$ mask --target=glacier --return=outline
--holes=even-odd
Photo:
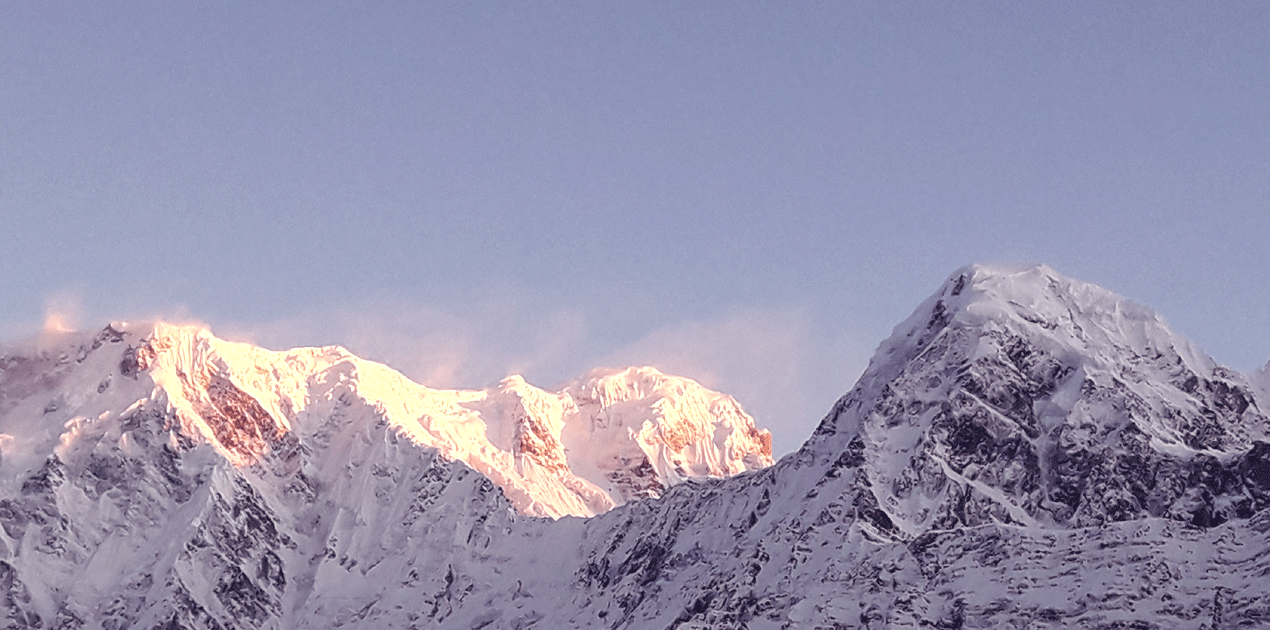
[[[549,393],[513,377],[485,390],[430,390],[333,346],[276,352],[218,340],[205,330],[159,325],[111,325],[96,333],[55,333],[5,349],[0,368],[0,628],[1235,628],[1270,624],[1265,577],[1270,574],[1270,424],[1265,413],[1266,370],[1244,376],[1216,364],[1146,307],[1043,266],[1017,270],[978,265],[957,270],[884,341],[857,384],[838,401],[800,450],[772,463],[769,438],[731,398],[649,368],[598,370]]]

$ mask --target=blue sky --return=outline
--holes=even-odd
[[[778,452],[795,449],[835,399],[849,388],[879,341],[954,269],[971,262],[1047,264],[1150,305],[1224,364],[1250,371],[1270,358],[1270,6],[1262,2],[1040,3],[994,2],[536,2],[88,3],[0,3],[0,238],[4,244],[0,328],[6,338],[31,334],[54,312],[85,328],[114,319],[163,318],[207,323],[218,334],[273,346],[338,343],[434,386],[481,387],[515,370],[547,387],[599,365],[650,363],[729,392],[775,433]]]

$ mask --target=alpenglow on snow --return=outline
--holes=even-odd
[[[885,341],[856,385],[840,399],[801,449],[771,465],[769,437],[730,398],[648,368],[597,371],[549,393],[514,377],[481,391],[431,391],[335,347],[274,352],[218,340],[205,331],[165,326],[118,326],[12,346],[0,362],[0,626],[42,628],[1068,628],[1252,628],[1270,619],[1264,578],[1270,571],[1270,455],[1267,369],[1248,376],[1220,367],[1145,307],[1042,266],[1022,271],[975,266],[958,270]]]

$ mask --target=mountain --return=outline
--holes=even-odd
[[[930,530],[996,522],[1038,526],[1089,526],[1150,516],[1215,525],[1237,516],[1245,518],[1268,504],[1242,467],[1257,466],[1270,425],[1249,379],[1218,365],[1174,332],[1152,311],[1093,285],[1067,279],[1044,266],[1012,274],[979,267],[958,273],[885,342],[857,388],[840,402],[835,415],[820,426],[808,447],[824,459],[846,451],[860,458],[868,492],[882,504],[886,531],[912,537]]]
[[[463,462],[494,481],[522,513],[541,516],[592,515],[634,498],[658,496],[667,486],[697,476],[724,476],[772,464],[769,432],[759,429],[732,398],[706,389],[689,379],[664,375],[650,367],[595,371],[552,394],[513,376],[486,390],[437,390],[417,385],[388,367],[360,359],[339,347],[307,348],[278,352],[217,339],[203,328],[160,325],[111,325],[93,336],[71,333],[44,337],[40,346],[12,352],[3,359],[5,380],[0,407],[26,405],[12,413],[29,452],[48,453],[54,439],[70,440],[84,423],[122,415],[137,405],[157,406],[171,416],[167,428],[177,435],[210,445],[232,465],[243,469],[297,458],[317,447],[347,453],[347,444],[331,444],[332,418],[349,425],[385,424],[394,434]]]
[[[1263,583],[1270,570],[1270,423],[1265,414],[1266,373],[1243,376],[1216,365],[1143,306],[1043,267],[1015,271],[974,265],[956,272],[886,340],[855,387],[839,400],[801,450],[765,467],[766,438],[729,398],[652,370],[598,371],[549,394],[514,378],[480,392],[437,392],[336,348],[268,352],[190,329],[109,327],[94,335],[50,338],[7,353],[0,367],[0,627],[77,628],[1006,628],[1249,628],[1270,620]]]

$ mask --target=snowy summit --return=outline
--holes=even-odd
[[[0,366],[0,626],[34,628],[817,628],[1254,628],[1270,618],[1263,577],[1270,573],[1270,450],[1266,371],[1245,376],[1217,365],[1146,307],[1043,266],[1020,270],[974,266],[955,271],[882,345],[857,384],[841,398],[800,451],[770,465],[770,438],[728,397],[648,368],[596,371],[551,393],[512,377],[485,391],[433,391],[335,347],[274,352],[222,341],[201,329],[112,325],[95,334],[59,333],[5,352]]]
[[[340,347],[302,348],[279,352],[219,339],[201,327],[115,323],[94,334],[59,331],[6,356],[0,413],[4,412],[0,444],[9,444],[0,467],[12,459],[9,450],[41,457],[56,443],[77,443],[89,425],[105,428],[139,407],[154,407],[169,415],[172,435],[209,444],[231,464],[241,468],[268,466],[293,457],[295,450],[327,449],[346,457],[357,450],[349,441],[362,426],[386,425],[393,437],[463,462],[495,482],[522,513],[543,516],[591,516],[630,500],[659,496],[668,486],[693,478],[726,476],[771,465],[770,432],[758,429],[735,400],[685,378],[665,375],[653,368],[598,369],[555,392],[544,391],[513,375],[484,390],[437,390],[418,385],[388,367],[356,357]]]

